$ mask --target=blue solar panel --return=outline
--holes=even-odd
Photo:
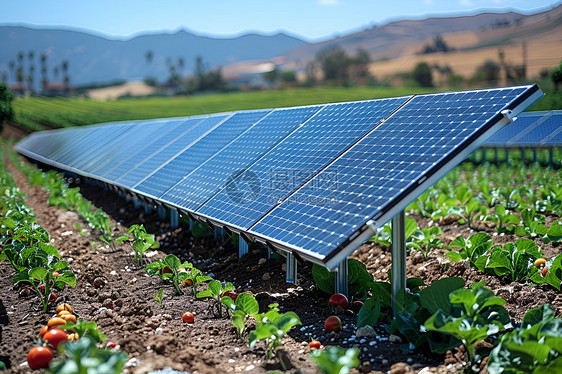
[[[107,171],[121,162],[129,163],[129,157],[133,154],[137,152],[139,148],[151,143],[157,137],[161,134],[167,131],[167,127],[171,120],[150,120],[135,124],[135,128],[123,135],[120,142],[116,142],[113,146],[99,151],[93,164],[87,171],[91,173],[106,178]],[[180,123],[186,120],[176,120],[175,123]]]
[[[550,112],[538,119],[532,131],[526,132],[512,139],[509,143],[510,146],[526,146],[530,147],[539,146],[561,146],[562,144],[561,138],[562,128],[562,111]]]
[[[326,105],[304,124],[261,158],[247,168],[251,173],[240,174],[229,184],[196,211],[197,214],[242,230],[246,229],[276,205],[276,201],[283,198],[304,183],[355,142],[406,101],[409,97]],[[237,188],[242,185],[249,183],[251,190],[245,193]],[[247,198],[239,199],[241,193]]]
[[[97,152],[99,146],[105,146],[108,139],[115,139],[128,130],[127,124],[121,125],[111,125],[92,128],[92,131],[78,132],[65,134],[67,146],[55,154],[48,156],[53,160],[62,164],[79,169],[79,164],[88,159]]]
[[[124,153],[123,157],[118,158],[116,163],[113,159],[112,163],[105,168],[99,175],[108,180],[115,181],[130,170],[136,167],[140,164],[153,152],[160,149],[164,145],[170,142],[170,140],[181,135],[185,131],[186,125],[189,121],[185,118],[179,119],[168,120],[161,125],[157,131],[152,133],[149,139],[143,139],[139,144],[129,148]]]
[[[163,195],[162,200],[187,210],[193,211],[202,204],[219,189],[225,184],[229,177],[240,170],[244,170],[248,165],[262,156],[297,127],[303,123],[324,106],[312,106],[287,109],[276,109],[262,120],[242,134],[226,147],[207,160]]]
[[[372,219],[376,220],[400,203],[402,210],[410,201],[404,201],[419,185],[433,176],[435,172],[445,173],[444,166],[468,146],[476,147],[479,137],[497,123],[502,117],[499,113],[510,105],[514,106],[520,96],[531,91],[530,87],[513,88],[421,95],[413,98],[330,165],[257,222],[248,232],[253,235],[296,250],[300,253],[325,262],[337,254],[339,250],[360,232],[366,230],[365,223]]]
[[[156,144],[154,146],[153,152],[144,159],[136,166],[128,171],[116,180],[119,185],[128,188],[132,188],[152,174],[156,170],[183,149],[189,146],[206,133],[229,116],[224,114],[207,117],[191,118],[182,126],[183,132],[180,134],[169,133]]]
[[[558,146],[562,145],[560,132],[562,132],[562,111],[549,111],[545,112],[529,112],[520,114],[513,123],[503,128],[487,140],[483,146],[486,147],[537,147]]]

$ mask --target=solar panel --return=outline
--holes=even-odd
[[[341,251],[362,232],[367,230],[366,222],[373,219],[378,228],[423,192],[426,182],[442,176],[479,145],[479,138],[488,131],[496,131],[502,118],[500,112],[504,109],[516,109],[521,100],[535,93],[536,86],[514,88],[482,90],[477,91],[423,95],[414,97],[336,160],[263,217],[249,230],[250,234],[286,248],[294,250],[303,255],[333,266],[349,253]]]
[[[487,140],[483,146],[486,147],[537,147],[562,146],[562,111],[548,111],[546,112],[531,112],[523,113],[511,124],[503,128]]]
[[[184,149],[159,168],[151,175],[143,181],[134,187],[135,191],[139,192],[146,196],[158,198],[179,181],[207,159],[211,157],[244,131],[260,120],[270,112],[270,110],[261,110],[257,111],[252,111],[238,112],[234,114],[208,133],[198,140]]]
[[[128,171],[136,167],[146,159],[150,153],[159,149],[173,138],[181,135],[189,124],[188,118],[180,118],[166,121],[156,131],[152,133],[150,139],[144,139],[136,145],[123,152],[123,156],[112,162],[104,168],[100,170],[100,176],[108,180],[115,181]]]
[[[239,230],[245,230],[274,206],[278,200],[282,199],[320,170],[357,140],[363,136],[383,119],[407,101],[409,97],[335,104],[329,104],[325,106],[300,127],[248,168],[251,174],[246,173],[234,176],[233,180],[195,212],[196,214],[220,223],[224,223]],[[240,200],[235,197],[239,194],[237,186],[249,182],[252,186],[252,180],[259,182],[259,193],[255,187],[246,194],[248,198]]]
[[[161,196],[161,200],[186,210],[193,211],[203,203],[226,183],[230,175],[244,169],[251,163],[259,158],[287,136],[291,132],[320,110],[324,106],[311,106],[286,109],[277,109],[242,134],[231,143],[201,164],[191,173]]]
[[[222,115],[215,115],[207,117],[199,117],[191,118],[182,126],[183,132],[179,135],[170,133],[155,144],[152,153],[145,158],[136,166],[128,171],[116,180],[117,184],[126,188],[131,189],[138,184],[151,175],[170,159],[184,148],[188,147],[209,131],[214,128],[230,116],[222,113]]]
[[[120,162],[129,163],[129,159],[130,155],[138,150],[138,148],[150,143],[158,136],[167,130],[167,126],[171,120],[151,120],[135,124],[135,128],[123,135],[121,142],[116,143],[111,147],[99,152],[94,163],[88,170],[89,172],[100,176],[107,179],[105,176],[113,167]],[[179,123],[184,122],[181,120],[176,120],[175,123]]]

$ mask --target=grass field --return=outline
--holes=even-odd
[[[436,92],[438,89],[414,87],[393,88],[389,87],[319,87],[315,88],[301,88],[255,92],[243,92],[224,94],[213,94],[184,97],[165,97],[129,98],[112,101],[100,101],[76,98],[52,98],[40,97],[18,98],[14,101],[15,121],[18,125],[33,130],[84,125],[116,121],[198,115],[239,110],[298,106],[336,102],[392,97],[431,92]],[[543,110],[562,109],[562,92],[547,92],[547,95],[530,109],[534,110]]]

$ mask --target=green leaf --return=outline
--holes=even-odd
[[[380,314],[381,306],[381,300],[377,298],[371,297],[365,301],[358,314],[357,319],[357,328],[369,325],[374,327],[379,318]]]
[[[446,256],[450,259],[455,262],[458,262],[462,260],[463,258],[459,252],[451,251],[450,251],[446,253]]]
[[[528,328],[532,325],[538,324],[539,322],[546,321],[554,317],[554,311],[549,304],[542,304],[539,308],[535,308],[530,310],[525,313],[521,326],[524,328]]]
[[[66,271],[62,273],[56,278],[57,282],[63,282],[67,284],[72,287],[76,287],[76,278],[75,274],[71,271]]]
[[[465,286],[465,281],[459,277],[450,277],[448,278],[443,278],[434,282],[424,289],[420,291],[421,306],[426,309],[432,314],[440,310],[441,310],[446,314],[450,314],[452,306],[449,296],[451,292],[461,289]]]
[[[245,326],[244,322],[245,318],[245,315],[243,311],[239,310],[234,310],[232,316],[232,320],[231,318],[232,323],[236,328],[238,332],[239,336],[243,330]]]
[[[34,267],[36,268],[32,268],[29,272],[29,277],[40,281],[44,281],[48,274],[48,272],[45,268],[39,267]]]
[[[240,293],[236,299],[235,303],[236,309],[242,311],[248,315],[254,315],[259,313],[259,305],[255,298],[251,294],[245,293]]]

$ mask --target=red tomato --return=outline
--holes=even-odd
[[[357,300],[352,303],[352,305],[351,309],[356,313],[360,312],[359,311],[362,307],[364,303],[362,302],[364,301]]]
[[[548,271],[548,269],[546,266],[542,269],[541,273],[542,277],[545,277]]]
[[[43,335],[42,340],[47,342],[50,344],[56,349],[61,342],[63,342],[67,341],[67,334],[62,330],[57,328],[53,328],[49,330]]]
[[[49,303],[52,303],[56,301],[57,297],[55,293],[51,292],[50,296],[49,297]]]
[[[316,340],[312,340],[314,341],[311,341],[309,345],[311,349],[320,349],[321,345],[322,344],[318,341]]]
[[[346,296],[342,294],[335,294],[331,296],[329,300],[329,304],[333,307],[339,306],[343,308],[344,310],[349,308],[349,304],[348,300]]]
[[[37,288],[39,288],[39,290],[44,291],[45,289],[45,285],[41,285]]]
[[[30,350],[27,356],[27,360],[30,368],[34,370],[41,368],[48,368],[50,362],[54,357],[52,352],[50,348],[41,346],[36,346]]]
[[[238,293],[231,291],[226,291],[228,292],[224,292],[221,296],[222,297],[228,296],[229,297],[234,301],[236,301],[237,297],[238,297]]]
[[[53,274],[54,277],[58,277],[60,275],[58,271],[54,271]]]
[[[342,326],[341,321],[338,316],[329,316],[325,321],[324,327],[327,332],[338,332],[342,330]]]
[[[194,321],[194,314],[190,312],[187,312],[182,315],[182,321],[185,323],[193,323]]]
[[[163,273],[172,273],[171,269],[169,267],[165,266],[163,269]]]
[[[106,346],[107,348],[111,349],[116,347],[116,343],[112,342],[108,342]]]
[[[45,333],[49,330],[49,328],[46,324],[45,327],[44,325],[42,329],[41,329],[39,334],[41,338],[43,337]]]

